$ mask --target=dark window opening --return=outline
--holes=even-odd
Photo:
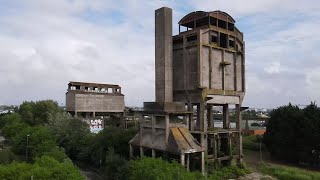
[[[212,17],[210,17],[210,25],[217,26],[217,19]]]
[[[80,86],[78,85],[74,86],[76,87],[76,90],[80,90]]]
[[[183,38],[176,38],[178,39],[173,39],[173,44],[182,44],[183,42]]]
[[[209,24],[209,18],[207,17],[200,19],[196,21],[196,26],[197,28],[200,27],[204,26]]]
[[[212,35],[211,38],[211,42],[214,43],[218,43],[218,36],[216,35]]]
[[[90,88],[86,87],[85,86],[85,90],[88,90]]]
[[[230,23],[228,23],[228,30],[233,31],[234,31],[234,24]]]
[[[225,48],[227,48],[228,41],[228,37],[227,34],[221,33],[220,34],[220,42],[219,46]]]
[[[229,48],[234,48],[234,41],[233,40],[229,40]]]
[[[225,29],[227,29],[227,22],[219,19],[218,22],[218,27]]]
[[[188,37],[187,38],[187,42],[190,42],[198,40],[197,39],[197,35],[193,35]]]

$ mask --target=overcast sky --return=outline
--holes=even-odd
[[[175,0],[112,0],[0,0],[0,104],[13,104],[17,105],[24,101],[48,99],[56,100],[61,104],[65,104],[65,95],[69,81],[83,81],[118,84],[122,87],[125,97],[126,105],[142,106],[143,101],[154,101],[154,10],[163,6],[167,6],[173,8],[173,28],[176,35],[178,27],[177,22],[185,15],[192,11],[201,10],[209,11],[220,10],[227,12],[236,20],[236,25],[244,34],[246,44],[247,90],[243,106],[262,108],[276,107],[291,102],[295,104],[305,104],[311,101],[320,102],[320,1],[312,0],[200,0],[179,1]]]

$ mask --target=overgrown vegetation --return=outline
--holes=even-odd
[[[25,102],[17,109],[15,113],[11,113],[0,117],[0,121],[1,135],[7,139],[6,143],[2,145],[2,150],[0,150],[1,163],[0,166],[0,179],[29,179],[33,177],[36,179],[83,179],[78,169],[67,156],[63,147],[59,146],[60,139],[57,135],[57,131],[48,127],[49,123],[49,116],[58,113],[63,113],[63,110],[59,107],[57,103],[51,100],[45,100],[47,101],[29,102]]]
[[[265,144],[264,144],[261,142],[263,137],[260,135],[244,135],[243,138],[243,149],[251,150],[255,151],[259,151],[260,149],[260,142],[261,144],[261,150],[266,150]]]
[[[5,180],[31,179],[47,179],[47,180],[51,179],[80,180],[84,179],[79,172],[77,168],[73,164],[70,160],[66,159],[62,162],[57,161],[51,157],[47,156],[43,156],[40,158],[36,158],[36,160],[33,164],[23,163],[19,163],[15,162],[5,165],[0,165],[0,179]]]
[[[259,168],[263,173],[268,174],[277,178],[280,180],[319,180],[320,178],[320,173],[306,170],[304,170],[297,168],[284,166],[276,165],[272,165],[264,163],[259,164]]]
[[[271,116],[267,126],[266,134],[264,136],[264,141],[266,145],[272,156],[280,160],[295,163],[306,164],[319,167],[320,165],[320,108],[314,103],[312,103],[303,109],[301,109],[297,106],[289,104],[289,105],[280,107],[271,112]]]
[[[1,135],[6,137],[7,141],[4,145],[4,149],[0,151],[0,179],[31,179],[32,176],[35,179],[83,179],[78,168],[71,161],[78,162],[98,171],[100,175],[107,179],[113,179],[117,180],[128,179],[182,179],[215,179],[236,178],[246,173],[245,168],[236,166],[220,168],[216,170],[208,169],[208,173],[204,176],[199,172],[189,172],[177,162],[169,162],[165,160],[145,157],[129,161],[129,152],[128,141],[136,135],[137,129],[124,130],[116,127],[108,127],[96,134],[90,133],[88,125],[80,119],[74,118],[69,115],[60,108],[56,102],[47,99],[47,101],[29,102],[24,102],[15,112],[0,117],[0,125]]]
[[[128,178],[131,180],[138,180],[142,179],[155,180],[161,179],[172,180],[180,179],[178,180],[195,180],[193,179],[202,180],[219,180],[224,179],[237,178],[250,172],[242,166],[238,167],[239,166],[222,167],[214,170],[213,168],[209,169],[208,173],[204,176],[199,172],[189,172],[177,162],[173,162],[169,163],[169,162],[160,158],[152,158],[144,157],[134,161],[130,161],[128,167]]]

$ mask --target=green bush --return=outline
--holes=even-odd
[[[33,179],[39,179],[54,180],[58,179],[71,180],[80,180],[84,179],[79,170],[74,166],[70,160],[65,160],[64,162],[60,163],[54,159],[50,157],[46,156],[42,156],[41,158],[37,158],[34,164],[20,163],[14,162],[7,165],[0,165],[0,180],[27,180],[33,177]]]
[[[16,158],[14,154],[8,149],[2,149],[4,150],[0,150],[0,164],[7,164],[13,161],[14,160],[16,160]]]
[[[156,158],[152,158],[144,157],[137,160],[129,162],[129,168],[128,179],[133,180],[139,180],[143,179],[152,180],[160,180],[164,179],[169,180],[177,180],[175,179],[184,180],[205,179],[204,178],[200,172],[187,172],[187,170],[179,164],[176,162],[170,163],[160,158],[154,159]]]
[[[243,136],[243,149],[246,149],[255,151],[259,151],[260,149],[260,140],[262,139],[261,135],[246,135],[248,136]],[[261,148],[262,150],[266,150],[265,144],[262,141],[261,143]]]
[[[209,171],[209,175],[208,179],[230,179],[237,178],[246,174],[250,173],[248,169],[247,170],[243,164],[239,166],[237,166],[221,167],[216,169],[212,169]]]
[[[126,158],[127,160],[129,157],[129,149],[128,142],[136,135],[137,131],[136,129],[123,130],[123,129],[115,127],[108,127],[99,132],[98,134],[93,137],[91,137],[87,140],[91,142],[85,147],[82,150],[79,154],[79,159],[88,163],[98,166],[100,165],[99,163],[101,159],[102,161],[102,165],[106,164],[105,163],[106,152],[107,152],[109,148],[113,148],[116,154],[118,154],[122,157]]]

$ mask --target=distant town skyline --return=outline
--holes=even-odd
[[[18,105],[25,101],[49,99],[53,99],[61,105],[65,105],[66,84],[70,81],[84,81],[102,83],[119,84],[122,88],[125,98],[126,106],[141,106],[146,101],[154,101],[154,10],[163,6],[173,7],[173,32],[177,35],[178,27],[177,22],[185,15],[191,11],[202,10],[208,11],[219,10],[225,11],[235,18],[237,26],[244,32],[246,45],[247,90],[243,106],[254,107],[273,108],[291,103],[305,105],[313,101],[320,102],[320,62],[318,58],[320,54],[318,50],[320,41],[320,2],[313,0],[306,2],[295,0],[232,1],[212,0],[197,1],[191,0],[180,3],[176,0],[128,1],[109,1],[105,0],[79,1],[58,0],[54,1],[25,0],[19,1],[0,1],[0,80],[1,88],[0,104],[13,105]]]

